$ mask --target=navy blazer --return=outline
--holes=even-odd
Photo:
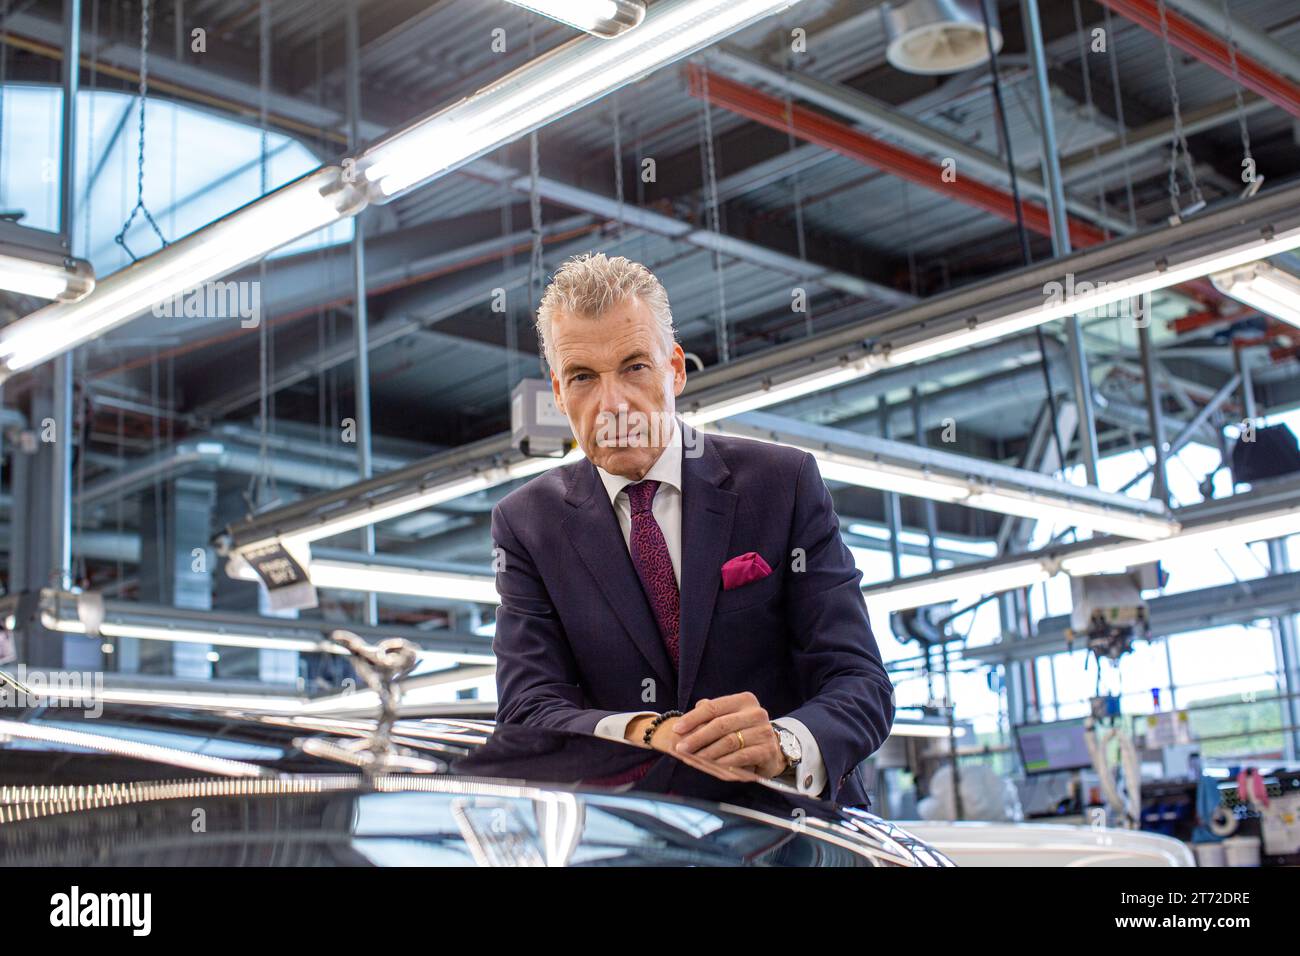
[[[829,798],[848,805],[868,803],[855,767],[886,740],[894,714],[893,689],[873,636],[860,586],[861,574],[841,537],[833,502],[812,455],[800,450],[739,437],[704,435],[683,427],[680,673],[674,671],[603,483],[590,459],[551,469],[504,497],[492,511],[492,538],[498,550],[496,585],[501,598],[494,641],[499,721],[592,733],[599,720],[616,712],[688,710],[698,701],[750,690],[773,719],[791,715],[804,723],[816,739],[829,776]],[[773,568],[770,576],[724,592],[720,568],[729,558],[753,551]]]

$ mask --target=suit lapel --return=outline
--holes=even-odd
[[[565,500],[572,507],[563,522],[563,527],[599,589],[614,610],[627,633],[649,664],[664,691],[676,687],[671,663],[609,499],[590,460],[583,460],[573,468],[574,475]],[[659,694],[657,700],[671,699],[664,694]]]
[[[719,487],[730,473],[710,439],[681,423],[685,453],[682,465],[682,538],[680,654],[680,671],[678,683],[678,708],[689,709],[693,687],[698,674],[721,580],[721,566],[725,559],[735,514],[737,493]],[[691,456],[691,448],[703,453]]]

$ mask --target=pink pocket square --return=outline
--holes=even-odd
[[[749,552],[730,559],[724,563],[721,569],[724,590],[731,590],[764,578],[772,574],[772,569],[757,552]]]

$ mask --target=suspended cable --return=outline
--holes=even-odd
[[[620,242],[623,240],[625,231],[625,197],[621,119],[617,90],[611,96],[613,116],[613,146],[615,189],[618,205],[617,218],[618,230],[617,234]]]
[[[1233,23],[1229,7],[1229,0],[1222,0],[1223,15],[1226,26],[1226,37],[1234,83],[1235,104],[1243,150],[1242,165],[1247,184],[1243,198],[1254,195],[1262,185],[1263,177],[1258,175],[1255,160],[1252,154],[1238,60],[1238,48],[1233,33]]]
[[[807,254],[801,176],[797,159],[792,161],[792,185],[798,254],[802,263],[807,264]],[[788,83],[784,100],[787,137],[787,156],[794,157],[797,145],[793,124],[793,102]],[[812,336],[814,328],[811,303],[805,289],[804,303],[805,335]],[[787,64],[786,73],[788,77],[792,71],[791,64]],[[806,279],[807,274],[806,269],[799,278]]]
[[[1023,264],[1027,266],[1033,264],[1027,230],[1025,224],[1012,143],[1003,97],[997,55],[992,39],[993,29],[987,4],[992,0],[981,0],[981,12],[984,20],[986,43],[989,56],[992,85],[1000,142],[1005,152],[1016,217],[1018,238]],[[1052,439],[1057,453],[1059,467],[1063,470],[1066,464],[1065,450],[1061,441],[1058,427],[1059,417],[1046,346],[1046,339],[1041,326],[1036,326],[1035,331],[1051,424]]]
[[[127,233],[138,214],[144,218],[162,245],[167,247],[168,243],[144,201],[144,182],[146,138],[146,114],[148,90],[148,48],[151,26],[151,0],[142,0],[139,56],[140,62],[140,74],[138,88],[138,102],[139,108],[136,201],[114,240],[134,262],[138,258],[125,241]]]
[[[254,500],[259,507],[266,502],[268,494],[275,496],[275,480],[270,461],[270,421],[274,414],[270,375],[272,360],[271,352],[270,323],[264,314],[258,324],[259,340],[259,469],[255,477]],[[272,28],[269,0],[259,0],[259,107],[260,149],[259,162],[260,196],[269,193],[269,106]],[[264,256],[259,262],[259,283],[264,289],[266,277],[266,261]]]
[[[1090,64],[1084,39],[1085,31],[1081,11],[1080,0],[1072,0],[1073,12],[1075,20],[1077,48],[1082,74],[1085,101],[1084,106],[1085,115],[1089,123],[1096,123],[1098,111],[1093,98]],[[1097,191],[1097,206],[1104,220],[1108,213],[1104,187],[1104,176],[1100,167],[1097,171],[1095,183]],[[1094,136],[1091,151],[1094,161],[1099,155],[1099,148]],[[1103,221],[1102,226],[1106,238],[1110,239],[1110,229]]]
[[[724,364],[730,360],[725,288],[725,281],[723,277],[720,244],[721,232],[717,180],[716,161],[709,94],[709,72],[703,70],[701,105],[703,120],[703,147],[707,193],[707,207],[710,228],[715,238],[713,254],[717,291],[718,312],[716,333],[719,363]]]
[[[1205,206],[1205,201],[1200,189],[1182,122],[1180,102],[1169,34],[1165,0],[1157,0],[1161,33],[1173,118],[1174,135],[1171,145],[1168,190],[1170,201],[1174,210],[1173,223],[1181,222],[1184,216],[1193,214]],[[1177,168],[1180,149],[1192,193],[1193,203],[1184,210],[1179,203],[1181,189],[1177,176]]]
[[[1125,119],[1116,46],[1116,38],[1112,25],[1110,7],[1102,6],[1105,35],[1108,39],[1107,48],[1111,83],[1114,99],[1125,181],[1126,196],[1130,225],[1133,229],[1137,229],[1136,204],[1131,167],[1128,155],[1127,124]]]

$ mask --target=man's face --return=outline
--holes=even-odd
[[[668,344],[649,307],[634,297],[616,306],[597,318],[560,313],[552,319],[550,331],[555,359],[551,376],[557,407],[565,414],[586,456],[607,472],[640,481],[671,438],[675,399],[686,385],[685,354],[678,343]]]

